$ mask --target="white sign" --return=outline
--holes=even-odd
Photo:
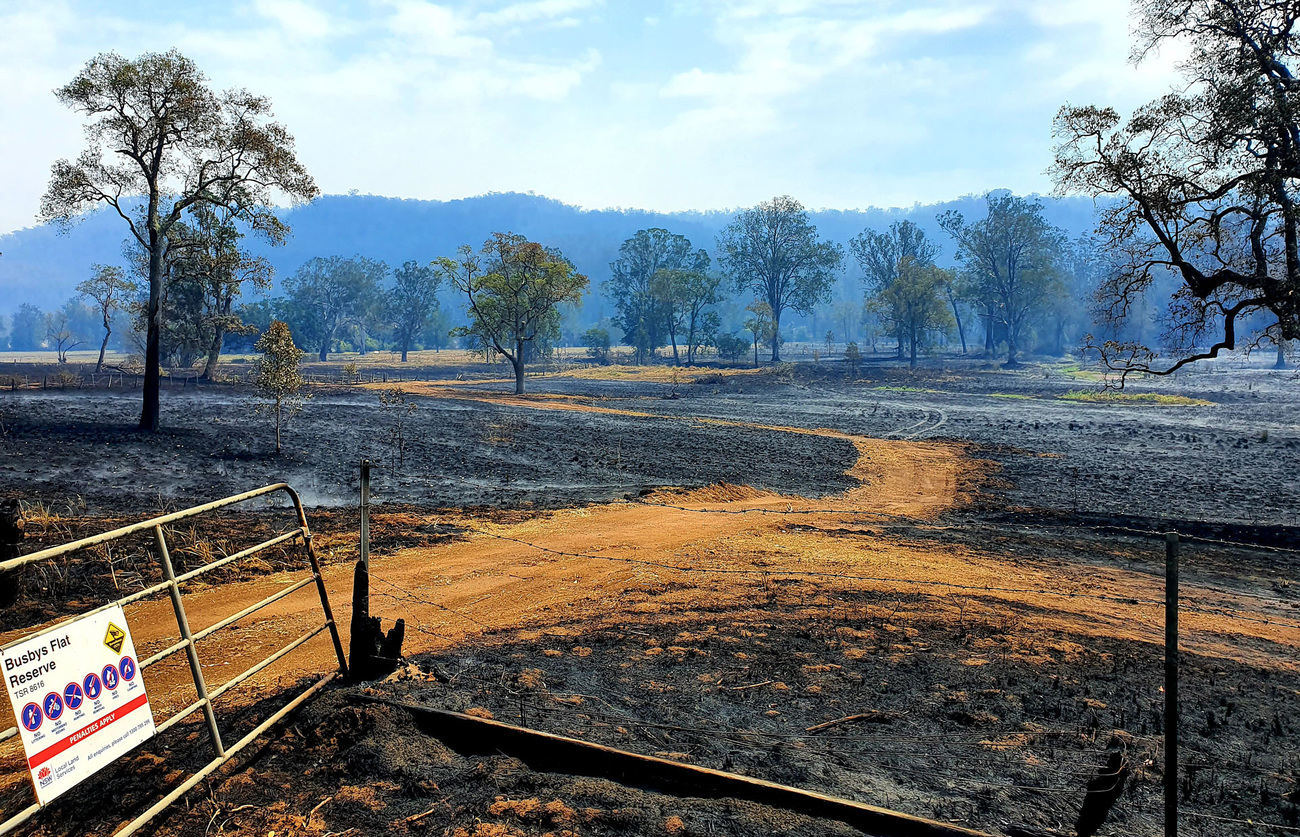
[[[39,803],[43,806],[155,734],[154,721],[121,605],[65,623],[55,630],[18,643],[0,652],[0,663]]]

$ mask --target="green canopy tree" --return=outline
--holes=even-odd
[[[754,365],[756,369],[759,365],[759,349],[760,343],[770,341],[775,343],[779,336],[770,305],[764,300],[754,300],[744,310],[752,315],[746,319],[743,325],[744,329],[750,332],[752,339],[754,351]]]
[[[76,289],[79,294],[94,301],[97,310],[101,316],[104,333],[95,370],[96,374],[102,371],[105,359],[106,351],[112,332],[112,319],[115,312],[125,309],[131,297],[138,289],[135,283],[127,279],[120,267],[99,264],[94,266],[95,276],[78,284]]]
[[[212,380],[215,376],[227,334],[256,334],[254,327],[244,324],[236,308],[246,286],[262,291],[270,290],[274,270],[266,259],[250,255],[238,245],[243,236],[236,227],[230,212],[222,208],[199,203],[190,209],[183,221],[176,224],[169,234],[169,267],[164,285],[161,337],[162,355],[168,354],[168,349],[187,360],[206,356],[201,380]],[[142,268],[148,259],[139,258]]]
[[[927,238],[923,230],[911,221],[894,222],[885,233],[867,229],[850,241],[849,248],[863,272],[863,281],[870,295],[879,295],[899,278],[899,266],[905,258],[918,265],[932,264],[939,248]],[[899,360],[903,357],[908,338],[902,332],[895,332],[898,346],[897,352]],[[897,327],[901,321],[891,318],[891,322]]]
[[[525,364],[534,345],[558,332],[561,304],[579,305],[589,282],[560,252],[511,233],[494,233],[477,253],[468,245],[462,246],[455,258],[441,257],[437,263],[443,274],[465,298],[471,323],[453,333],[474,339],[505,357],[512,365],[515,377],[515,394],[523,394],[525,389]]]
[[[957,210],[947,211],[937,218],[941,227],[951,235],[957,245],[957,257],[970,295],[985,309],[989,336],[993,322],[1000,323],[1005,328],[1007,343],[1007,366],[1014,367],[1026,328],[1032,318],[1042,312],[1060,291],[1061,261],[1065,243],[1064,234],[1044,218],[1042,204],[1006,193],[986,195],[987,214],[984,219],[969,224]]]
[[[705,309],[721,300],[720,290],[721,277],[696,269],[662,269],[655,274],[651,284],[651,294],[662,311],[673,351],[674,365],[680,365],[679,338],[684,338],[688,365],[693,364],[696,351],[708,332],[716,329],[720,321],[717,314]],[[696,263],[707,266],[708,255],[700,253]]]
[[[341,327],[366,315],[381,295],[380,284],[388,271],[386,263],[359,256],[349,258],[332,256],[312,258],[285,280],[284,286],[293,315],[307,333],[303,336],[319,347],[318,356],[321,363],[327,361],[329,349]]]
[[[438,294],[442,280],[442,274],[432,265],[423,265],[410,259],[394,270],[394,283],[387,293],[386,303],[403,364],[407,361],[409,352],[416,340],[430,327],[439,308]]]
[[[919,349],[935,335],[947,332],[954,324],[945,297],[945,288],[952,280],[950,273],[930,263],[921,262],[911,256],[904,256],[899,262],[894,279],[874,292],[868,305],[908,348],[911,369],[916,367]]]
[[[655,278],[661,271],[689,270],[702,272],[708,269],[709,257],[705,251],[694,249],[689,239],[661,228],[638,231],[620,246],[619,258],[610,264],[611,278],[604,283],[604,292],[615,304],[617,312],[613,320],[624,333],[624,343],[633,347],[637,364],[646,362],[665,341],[665,335],[675,328],[662,295],[656,293]]]
[[[39,349],[44,340],[45,328],[45,313],[38,307],[29,303],[21,303],[12,317],[10,325],[10,346],[16,351],[31,351]]]
[[[226,209],[233,218],[273,243],[281,243],[289,232],[270,205],[276,193],[307,201],[318,193],[315,183],[295,156],[293,140],[284,127],[270,120],[270,101],[239,89],[215,93],[195,64],[175,50],[127,59],[110,52],[94,57],[69,84],[55,91],[60,102],[86,117],[87,147],[74,162],[63,158],[55,162],[41,206],[41,218],[67,226],[85,211],[101,204],[111,207],[126,224],[132,236],[147,253],[146,354],[140,429],[156,431],[159,423],[160,337],[163,288],[169,260],[170,232],[189,208],[203,204]]]
[[[790,196],[780,196],[740,213],[719,235],[718,248],[723,269],[731,278],[737,290],[752,292],[765,301],[770,308],[774,334],[779,335],[781,317],[788,308],[807,315],[817,303],[827,301],[833,281],[843,262],[843,251],[839,244],[821,241],[803,206]],[[772,339],[772,362],[780,362],[780,339]]]
[[[261,354],[255,370],[255,385],[260,394],[270,402],[265,406],[274,418],[275,432],[275,454],[281,453],[282,424],[301,409],[305,399],[301,391],[305,383],[299,367],[304,354],[296,345],[289,327],[284,321],[273,320],[268,329],[256,343],[255,350]]]

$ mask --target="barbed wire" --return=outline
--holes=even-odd
[[[1233,818],[1192,811],[1183,811],[1183,815],[1204,819],[1228,823],[1248,825],[1263,829],[1275,829],[1300,833],[1300,827],[1289,826],[1280,824],[1241,818]]]
[[[818,578],[937,587],[975,593],[1015,593],[1095,600],[1131,605],[1164,606],[1165,600],[1146,599],[1035,588],[1021,588],[986,585],[970,585],[935,580],[861,575],[820,571],[748,568],[714,568],[694,567],[623,556],[610,556],[556,549],[524,540],[479,529],[469,530],[487,537],[519,544],[542,552],[568,557],[644,565],[681,572],[718,575],[743,575],[748,576]]]
[[[1179,610],[1215,616],[1220,616],[1236,620],[1286,628],[1300,631],[1300,624],[1284,620],[1247,616],[1245,611],[1239,610],[1208,607],[1187,603],[1179,602]]]
[[[690,507],[661,501],[621,499],[614,504],[644,505],[697,514],[797,516],[847,516],[870,517],[886,521],[894,521],[941,531],[992,530],[1003,532],[1014,526],[1023,534],[1030,534],[1032,530],[1050,527],[1127,534],[1136,537],[1164,539],[1178,528],[1174,522],[1167,523],[1165,529],[1143,529],[1115,524],[1086,524],[1061,521],[1050,524],[1021,522],[1004,525],[985,523],[967,523],[960,525],[943,524],[936,520],[895,513],[850,508],[776,509],[764,508],[726,509]],[[1180,543],[1206,545],[1278,553],[1300,558],[1300,548],[1279,547],[1265,544],[1216,538],[1177,532]],[[454,481],[481,488],[483,484],[449,474],[439,476],[398,473],[397,478],[433,485]],[[634,483],[600,483],[600,487],[628,486],[632,487]],[[491,482],[501,488],[508,486],[513,480],[496,480]]]
[[[372,570],[369,574],[371,579],[379,581],[400,592],[402,595],[381,591],[371,591],[375,595],[383,596],[399,601],[404,601],[431,606],[454,615],[488,630],[492,630],[492,627],[461,611],[440,603],[418,596],[411,591],[377,575]]]
[[[632,564],[701,575],[736,575],[761,578],[798,578],[839,580],[938,588],[970,594],[1004,594],[1035,595],[1096,601],[1133,606],[1164,607],[1166,600],[1036,588],[962,584],[937,580],[882,576],[871,576],[823,571],[754,568],[696,567],[625,556],[613,556],[557,549],[517,538],[480,529],[470,529],[471,533],[524,546],[544,553],[564,557]],[[1283,619],[1248,615],[1245,610],[1206,606],[1180,601],[1179,610],[1300,631],[1300,624]],[[427,605],[446,611],[486,629],[493,629],[488,625],[452,607],[418,596],[412,591],[371,573],[373,578],[403,593],[402,597],[380,591],[375,594]]]
[[[468,532],[515,543],[544,553],[566,557],[634,564],[679,572],[758,577],[818,578],[938,588],[973,594],[996,593],[1045,596],[1099,601],[1134,606],[1165,606],[1165,600],[1091,593],[1072,592],[1042,588],[1023,588],[987,585],[968,585],[944,581],[812,571],[747,568],[701,568],[625,556],[612,556],[558,549],[473,527]],[[848,509],[721,509],[695,508],[647,500],[623,500],[624,504],[652,506],[699,514],[803,516],[810,515],[866,516],[936,529],[964,531],[972,526],[947,526],[925,519],[888,513]],[[1248,614],[1243,610],[1181,602],[1179,608],[1191,612],[1300,631],[1300,623]],[[1286,554],[1299,554],[1296,550],[1227,540],[1179,535],[1180,541],[1235,548],[1254,549]],[[1065,524],[1068,528],[1102,532],[1116,532],[1136,536],[1166,538],[1165,532],[1113,525],[1092,526]],[[1279,599],[1246,591],[1214,591],[1221,594],[1280,604]],[[424,603],[447,610],[482,626],[481,622],[435,602],[419,599]],[[1005,527],[974,523],[974,528],[1005,531]],[[432,477],[412,475],[416,480],[433,481]],[[448,479],[469,482],[453,475],[447,475]],[[1021,530],[1023,534],[1035,534],[1031,531]]]

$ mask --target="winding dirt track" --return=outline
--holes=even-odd
[[[794,433],[821,433],[850,439],[861,455],[849,472],[861,485],[839,497],[814,501],[735,486],[716,486],[691,492],[659,492],[632,503],[618,503],[567,510],[513,524],[486,523],[469,516],[452,521],[475,533],[460,541],[372,556],[372,611],[387,621],[402,615],[408,622],[406,653],[443,650],[485,631],[507,630],[574,635],[594,626],[636,618],[689,618],[696,609],[757,606],[758,586],[785,573],[826,573],[874,577],[873,581],[802,577],[802,581],[831,591],[845,588],[944,593],[926,582],[1035,589],[1041,594],[982,592],[977,596],[1033,606],[1024,630],[1050,623],[1077,633],[1159,642],[1162,630],[1160,609],[1052,594],[1099,592],[1154,602],[1164,596],[1159,579],[1136,571],[1008,556],[994,547],[927,544],[881,528],[883,514],[933,521],[940,513],[968,502],[988,467],[954,444],[861,438],[832,431],[774,428]],[[210,690],[321,622],[319,601],[310,586],[199,644]],[[1243,623],[1203,614],[1184,616],[1186,647],[1201,653],[1241,659],[1246,648],[1257,664],[1263,654],[1280,667],[1294,667],[1295,631],[1273,625]],[[301,578],[300,572],[193,590],[185,595],[190,624],[197,631]],[[145,678],[159,719],[195,699],[183,653],[146,671]],[[142,657],[166,647],[177,639],[170,603],[166,598],[128,607],[128,620]],[[262,691],[337,665],[327,635],[321,635],[253,680]],[[414,385],[420,395],[475,399],[530,408],[635,413],[587,405],[572,399],[499,397],[450,388]],[[327,566],[325,580],[346,645],[352,567]],[[1188,596],[1216,606],[1259,607],[1258,602],[1185,587]],[[752,513],[811,511],[802,515]],[[676,567],[713,570],[693,573]]]

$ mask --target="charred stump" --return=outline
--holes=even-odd
[[[7,561],[18,557],[20,553],[20,545],[24,536],[24,523],[18,501],[14,499],[0,501],[0,561]],[[21,593],[22,585],[22,568],[0,575],[0,606],[6,607],[15,603]]]
[[[379,617],[371,617],[369,613],[369,578],[364,564],[358,561],[354,574],[353,605],[350,627],[349,670],[351,678],[356,681],[374,680],[392,673],[402,661],[401,649],[404,639],[405,619],[398,619],[392,629],[385,634]]]
[[[1091,837],[1101,828],[1122,791],[1129,772],[1128,765],[1120,751],[1112,751],[1109,756],[1107,762],[1086,785],[1087,791],[1075,828],[1079,837]]]

